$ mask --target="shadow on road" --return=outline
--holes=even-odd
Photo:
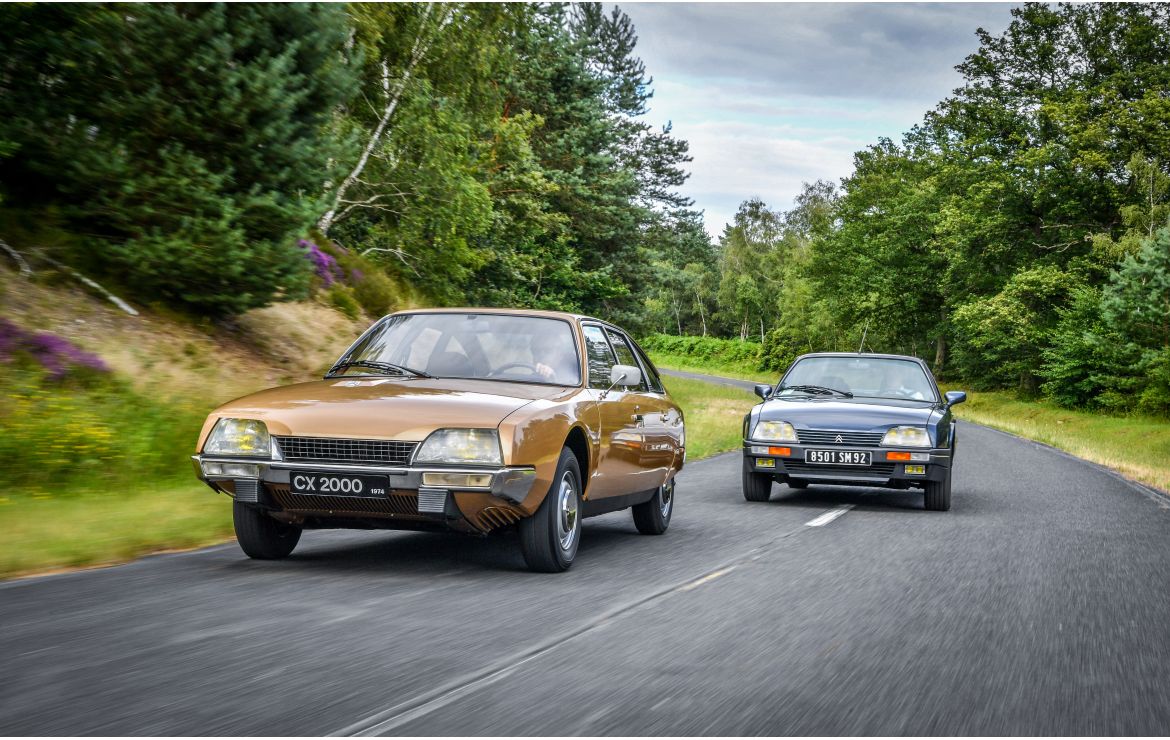
[[[518,573],[530,573],[521,555],[517,531],[512,529],[496,532],[484,537],[448,533],[397,531],[344,532],[336,530],[306,531],[297,550],[285,560],[275,563],[250,561],[240,552],[240,560],[229,567],[244,571],[257,568],[276,568],[286,573],[328,572],[332,575],[366,576],[381,573],[403,576],[432,576],[458,570]],[[627,516],[620,521],[611,515],[585,521],[578,557],[594,551],[620,551],[622,544],[640,537]]]
[[[861,509],[888,510],[909,510],[924,512],[923,495],[918,489],[902,490],[875,488],[834,486],[813,486],[803,490],[791,489],[779,484],[773,491],[771,503],[776,505],[820,507],[852,504]]]

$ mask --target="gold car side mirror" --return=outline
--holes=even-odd
[[[642,381],[642,373],[639,367],[633,366],[617,364],[611,368],[610,377],[610,385],[602,394],[603,398],[617,386],[627,387],[640,385]]]

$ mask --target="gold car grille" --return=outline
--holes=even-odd
[[[279,506],[286,511],[324,513],[339,515],[381,516],[402,515],[418,516],[417,496],[414,492],[394,491],[386,498],[367,498],[336,496],[292,494],[288,486],[280,484],[266,484],[267,488]]]
[[[311,437],[283,437],[275,437],[285,461],[298,462],[332,462],[396,465],[407,465],[418,443],[401,441],[321,438]]]

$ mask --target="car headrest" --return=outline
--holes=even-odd
[[[426,370],[429,374],[440,376],[467,376],[473,374],[473,368],[469,359],[463,353],[447,351],[433,354],[429,360]]]

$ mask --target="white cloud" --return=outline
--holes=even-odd
[[[837,180],[850,174],[853,153],[885,136],[896,140],[962,81],[954,66],[977,48],[976,27],[998,33],[1010,22],[1009,5],[997,3],[916,4],[912,3],[800,3],[782,4],[658,3],[621,5],[634,21],[640,41],[637,50],[655,81],[648,119],[656,123],[673,122],[675,134],[691,143],[692,176],[684,190],[706,214],[707,229],[716,237],[744,199],[758,195],[775,208],[788,209],[803,182],[819,179]]]

